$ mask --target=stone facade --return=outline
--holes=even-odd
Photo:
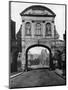
[[[27,8],[21,13],[20,14],[22,18],[22,22],[21,35],[22,43],[21,41],[22,47],[22,63],[24,67],[26,63],[26,51],[30,46],[35,45],[44,45],[50,48],[52,51],[53,52],[52,46],[55,46],[55,41],[57,41],[59,37],[59,36],[55,28],[56,28],[55,25],[55,21],[54,23],[55,16],[56,16],[54,12],[48,8],[43,6],[41,6],[35,5],[37,6],[32,6]]]

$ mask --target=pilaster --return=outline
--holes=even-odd
[[[32,38],[34,38],[35,32],[35,23],[36,22],[32,21],[31,33],[32,33]]]
[[[51,24],[51,28],[52,34],[52,38],[54,38],[54,20]]]
[[[43,38],[45,38],[45,32],[46,30],[45,25],[45,21],[43,21],[42,24],[42,30]]]

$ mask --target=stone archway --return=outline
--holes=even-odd
[[[47,48],[50,54],[49,55],[50,60],[49,61],[49,70],[52,66],[52,58],[51,60],[52,56],[51,49],[47,46],[39,44],[35,44],[30,46],[26,49],[26,61],[25,66],[25,70],[28,71],[28,53],[29,49],[33,48],[34,47],[38,47],[36,46],[41,47]]]

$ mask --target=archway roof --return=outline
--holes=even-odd
[[[33,5],[27,8],[19,14],[22,16],[50,16],[55,17],[56,15],[52,10],[44,6],[40,5]]]

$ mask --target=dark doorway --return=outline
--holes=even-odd
[[[40,69],[45,68],[50,68],[52,65],[51,55],[51,51],[49,47],[44,45],[39,45],[35,44],[37,45],[33,45],[27,48],[26,53],[26,61],[25,68],[26,70],[33,69],[37,69],[42,68]]]

